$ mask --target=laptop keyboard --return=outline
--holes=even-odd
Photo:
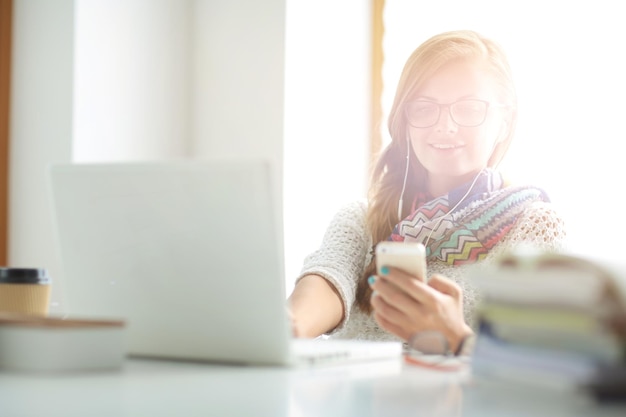
[[[391,359],[400,357],[402,352],[402,344],[398,342],[364,341],[360,340],[328,339],[321,339],[295,339],[292,341],[293,345],[293,351],[296,362],[299,363],[312,365],[339,362],[349,362],[375,360]]]

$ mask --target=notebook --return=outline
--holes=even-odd
[[[212,160],[91,164],[54,164],[49,169],[56,232],[62,265],[62,286],[65,302],[65,314],[69,317],[125,320],[127,327],[127,353],[132,356],[232,363],[290,365],[391,358],[400,355],[401,343],[333,340],[304,340],[292,338],[286,307],[283,253],[281,204],[274,189],[274,168],[269,161],[258,159],[216,159]]]

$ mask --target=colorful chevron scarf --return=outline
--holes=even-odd
[[[528,186],[508,186],[503,180],[501,174],[492,170],[483,170],[470,191],[471,183],[465,184],[451,191],[446,195],[428,201],[428,196],[420,195],[414,200],[412,213],[397,224],[388,240],[425,243],[428,261],[438,260],[451,265],[462,265],[483,259],[487,254],[507,233],[514,225],[519,216],[530,203],[537,201],[550,201],[544,190]],[[449,213],[450,208],[458,205],[453,212]]]

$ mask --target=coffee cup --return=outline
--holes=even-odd
[[[0,312],[5,313],[12,313],[44,316],[48,315],[51,289],[51,280],[46,270],[37,268],[15,268],[5,267],[0,269]]]

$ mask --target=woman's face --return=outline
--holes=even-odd
[[[455,61],[445,65],[420,88],[411,100],[421,102],[407,107],[407,111],[416,117],[425,119],[432,117],[434,125],[427,127],[416,127],[409,125],[410,140],[415,155],[428,172],[429,191],[435,196],[441,195],[462,184],[471,181],[480,170],[485,168],[494,148],[504,132],[506,127],[501,109],[498,105],[496,83],[483,67],[473,62]],[[482,100],[490,103],[487,107],[485,121],[477,126],[465,127],[464,124],[474,124],[481,119],[483,103],[476,101],[465,101],[455,106],[452,112],[448,104],[467,99]],[[440,111],[438,120],[436,120],[437,107]],[[432,105],[431,102],[438,104],[443,106]]]

